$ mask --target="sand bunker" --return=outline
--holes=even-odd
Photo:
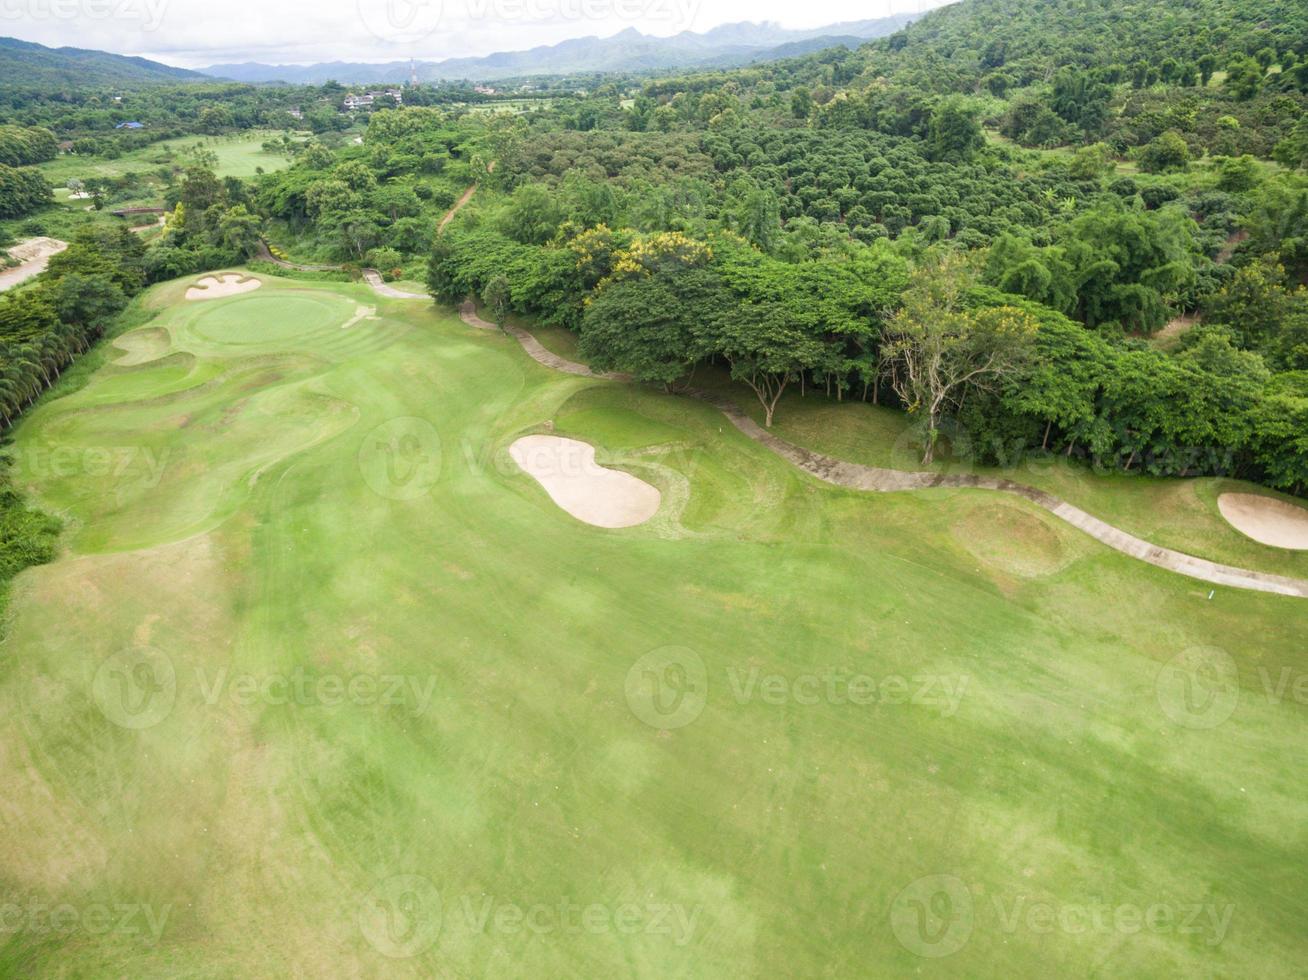
[[[237,274],[224,274],[218,277],[212,276],[203,277],[194,285],[188,288],[185,295],[186,300],[203,300],[226,297],[251,291],[260,288],[262,284],[261,280],[251,277],[247,278]]]
[[[606,468],[595,463],[595,448],[581,441],[546,435],[531,435],[517,439],[508,450],[517,465],[538,481],[557,505],[581,521],[604,528],[619,528],[637,525],[649,520],[659,508],[661,495],[658,489],[627,473]]]
[[[51,256],[64,250],[69,246],[66,242],[46,237],[37,237],[22,241],[8,250],[11,257],[21,263],[15,267],[0,269],[0,291],[9,289],[44,271]]]
[[[1251,494],[1227,493],[1219,496],[1218,505],[1222,516],[1238,530],[1258,542],[1275,547],[1297,550],[1308,550],[1308,508],[1297,506],[1275,498]]]

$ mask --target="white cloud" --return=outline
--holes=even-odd
[[[728,22],[772,20],[793,28],[810,28],[847,20],[860,20],[934,7],[940,0],[875,0],[855,6],[844,0],[812,0],[801,6],[781,0],[328,0],[324,3],[311,0],[225,0],[220,4],[209,0],[0,0],[0,32],[51,46],[76,46],[144,56],[186,68],[233,61],[292,63],[331,61],[437,60],[524,49],[589,35],[608,36],[628,27],[663,37],[684,30],[701,32]]]

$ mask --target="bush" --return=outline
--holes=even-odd
[[[1140,168],[1147,173],[1165,173],[1187,170],[1190,159],[1190,150],[1182,135],[1174,130],[1168,130],[1154,139],[1140,152],[1139,159]]]

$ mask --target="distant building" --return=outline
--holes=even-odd
[[[378,98],[389,97],[398,105],[403,105],[403,94],[401,88],[389,88],[384,90],[376,90],[357,95],[352,93],[347,95],[343,102],[343,106],[346,111],[352,111],[362,108],[371,108]]]
[[[129,121],[120,123],[115,126],[115,129],[132,129],[132,130],[144,128],[144,124],[138,121]]]
[[[479,94],[490,95],[496,94],[496,88],[479,84],[474,86],[474,92]]]
[[[303,113],[300,107],[292,107],[287,110],[289,115],[293,118],[299,120],[303,120]]]

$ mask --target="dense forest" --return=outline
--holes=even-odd
[[[934,13],[883,42],[745,70],[654,80],[629,99],[594,97],[568,111],[489,126],[482,145],[500,164],[490,179],[503,193],[502,206],[457,226],[436,243],[428,282],[439,298],[506,296],[509,310],[575,330],[591,362],[667,384],[686,378],[699,363],[719,363],[758,394],[767,421],[790,383],[899,405],[924,419],[924,456],[929,457],[943,425],[958,424],[988,461],[1007,462],[1033,451],[1083,455],[1099,465],[1166,475],[1237,474],[1300,494],[1308,487],[1308,184],[1303,175],[1308,138],[1308,16],[1295,4],[1207,2],[1163,5],[972,0]],[[927,361],[937,378],[914,381]]]

